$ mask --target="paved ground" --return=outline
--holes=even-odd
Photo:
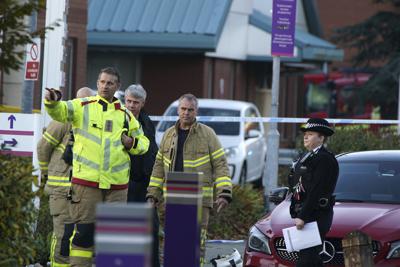
[[[223,256],[228,255],[233,253],[235,248],[241,254],[242,260],[243,258],[243,254],[245,247],[245,245],[244,240],[228,240],[220,241],[210,240],[206,242],[206,263],[203,267],[213,267],[213,266],[210,262],[210,260],[218,256],[218,255]],[[34,264],[36,265],[30,265],[26,267],[43,267],[43,266],[39,264]],[[48,266],[50,266],[49,264],[48,262]]]
[[[211,240],[206,242],[206,263],[203,267],[213,267],[211,263],[210,262],[211,259],[216,257],[219,255],[224,256],[233,253],[233,249],[237,249],[240,254],[241,254],[243,260],[243,254],[245,247],[245,245],[244,240],[240,240],[236,241],[232,240],[227,240],[223,242],[218,242]]]

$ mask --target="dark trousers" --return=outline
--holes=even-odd
[[[132,181],[132,179],[129,183],[128,194],[128,202],[146,202],[145,195],[146,197],[147,187],[147,183],[143,181],[144,182],[138,181]],[[158,213],[156,209],[157,208],[154,208],[153,217],[153,235],[152,258],[152,267],[160,267],[159,254],[159,222]]]
[[[296,267],[323,267],[323,262],[320,256],[320,253],[322,249],[321,245],[309,248],[299,251],[299,258],[296,264]],[[333,210],[329,210],[325,211],[319,211],[316,217],[316,219],[318,226],[322,242],[324,242],[324,239],[330,228],[332,223],[333,215]]]

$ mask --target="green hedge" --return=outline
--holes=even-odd
[[[335,128],[335,134],[328,139],[327,146],[330,151],[337,155],[342,153],[372,150],[396,150],[400,149],[400,139],[397,133],[397,127],[391,126],[383,126],[381,127],[377,125],[368,126],[364,125],[349,125],[347,126],[340,126]],[[287,177],[289,170],[289,166],[287,167],[281,166],[279,170],[279,178],[278,185],[287,185]],[[303,144],[303,135],[299,134],[296,139],[296,149],[298,150],[299,154],[305,151]]]
[[[233,240],[246,239],[250,226],[260,219],[264,212],[264,208],[263,191],[260,189],[254,189],[251,184],[243,187],[234,184],[233,189],[233,199],[229,206],[217,214],[215,207],[211,213],[208,230],[208,239],[231,239]]]
[[[47,199],[43,196],[41,191],[33,192],[31,187],[34,180],[32,173],[33,168],[31,163],[33,159],[29,158],[14,157],[7,155],[0,155],[0,253],[0,266],[14,267],[18,267],[37,262],[47,262],[47,255],[42,257],[43,252],[48,249],[47,234],[38,231],[43,220],[49,217],[47,212],[43,212],[38,221],[38,211],[34,205],[34,198],[42,196],[41,199]],[[41,204],[45,207],[45,201]]]

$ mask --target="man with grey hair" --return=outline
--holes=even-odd
[[[150,179],[150,177],[158,149],[155,139],[155,128],[153,123],[149,117],[143,109],[146,100],[147,94],[144,88],[139,84],[131,84],[125,91],[125,104],[127,108],[141,124],[144,134],[150,141],[148,150],[145,154],[136,156],[131,155],[131,169],[128,193],[128,202],[146,202],[146,194]],[[152,267],[160,267],[158,251],[158,234],[159,224],[157,214],[157,212],[154,212],[153,253],[153,258]]]

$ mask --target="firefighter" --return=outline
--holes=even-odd
[[[146,197],[149,203],[156,205],[163,201],[162,197],[166,174],[168,171],[189,172],[203,172],[203,201],[201,229],[201,256],[200,260],[203,265],[204,261],[205,243],[208,225],[210,211],[213,206],[213,188],[215,185],[216,193],[216,200],[217,212],[219,212],[228,205],[232,198],[232,184],[229,175],[229,171],[224,151],[214,131],[209,127],[196,121],[196,117],[198,109],[198,102],[196,97],[191,94],[185,94],[179,98],[178,112],[179,118],[174,127],[168,128],[162,139],[153,169]]]
[[[50,248],[50,259],[51,267],[69,267],[69,260],[70,238],[72,234],[74,226],[69,215],[69,211],[68,204],[69,204],[68,195],[71,183],[70,182],[71,166],[63,160],[63,156],[70,137],[71,123],[64,124],[53,120],[48,126],[37,146],[37,153],[43,185],[45,182],[45,191],[49,197],[49,203],[50,213],[53,223],[53,231]],[[86,86],[77,91],[77,98],[91,97],[94,94],[92,90]]]
[[[139,123],[129,111],[114,96],[115,91],[120,87],[120,77],[118,71],[110,67],[100,70],[97,82],[98,95],[84,99],[76,99],[68,101],[61,101],[56,89],[48,89],[45,96],[45,106],[47,111],[52,118],[61,122],[70,122],[74,133],[73,160],[73,173],[71,181],[71,195],[70,214],[75,225],[70,254],[71,267],[91,267],[94,248],[94,228],[96,204],[102,202],[126,202],[130,168],[130,161],[128,153],[136,155],[145,153],[148,149],[149,141],[144,135]]]

